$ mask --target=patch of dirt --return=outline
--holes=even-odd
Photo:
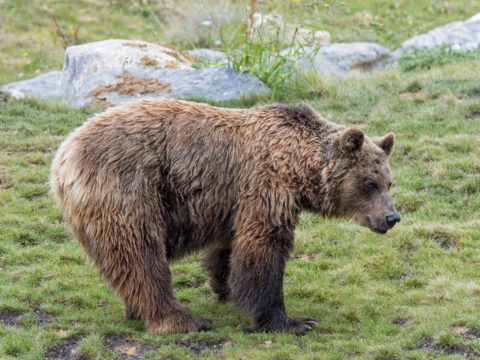
[[[192,63],[197,63],[201,60],[195,56],[191,55],[187,53],[182,53],[182,54],[186,59]]]
[[[122,43],[123,46],[135,48],[144,49],[147,47],[147,44],[135,43],[131,43],[125,42],[127,43]]]
[[[166,62],[164,66],[164,68],[171,69],[179,69],[180,67],[177,63],[173,62]]]
[[[29,201],[33,201],[37,199],[42,198],[44,195],[45,197],[45,192],[41,190],[38,191],[33,193],[26,196],[24,197]]]
[[[475,111],[473,112],[465,118],[473,120],[480,119],[480,111]]]
[[[182,63],[190,63],[191,61],[194,57],[188,56],[190,55],[183,54],[176,50],[169,48],[163,52],[181,62]],[[162,45],[165,46],[166,48],[166,45]]]
[[[9,93],[2,91],[0,91],[0,104],[7,104],[11,99],[11,95]]]
[[[395,274],[388,276],[389,279],[394,280],[402,280],[406,279],[410,277],[410,274],[406,272],[403,272],[399,274]]]
[[[480,330],[474,328],[470,328],[466,326],[458,326],[454,328],[454,330],[457,336],[467,341],[480,341]]]
[[[107,84],[109,85],[102,86],[94,90],[90,94],[90,96],[97,97],[103,93],[116,92],[120,95],[135,96],[135,95],[157,93],[163,91],[169,91],[170,84],[166,83],[162,83],[154,79],[145,78],[143,79],[132,76],[129,72],[125,71],[117,77],[120,81],[114,85]]]
[[[186,53],[184,54],[187,59],[193,63],[199,63],[201,60],[202,59],[195,56],[191,55],[187,53]]]
[[[439,246],[446,250],[450,249],[450,248],[455,246],[457,244],[457,240],[454,238],[450,236],[440,233],[436,233],[431,236],[432,239],[436,241]]]
[[[104,345],[110,352],[120,356],[121,358],[134,360],[141,359],[147,352],[152,351],[154,347],[150,345],[131,340],[129,340],[127,335],[122,334],[120,335],[109,335],[104,337]]]
[[[5,182],[4,184],[0,179],[0,190],[6,190],[10,188],[11,188],[11,186],[7,186]]]
[[[457,354],[462,356],[467,359],[479,359],[479,354],[475,352],[472,348],[464,344],[450,345],[445,346],[438,343],[432,338],[428,337],[421,340],[420,349],[426,349],[432,352],[437,353],[443,353],[449,355],[453,355]]]
[[[148,56],[145,56],[140,59],[141,63],[144,67],[151,67],[156,68],[158,64],[157,60],[153,59]]]
[[[3,312],[0,312],[0,325],[17,327],[22,326],[22,318],[24,313],[17,311],[7,311]],[[35,309],[33,312],[37,319],[40,326],[42,326],[50,322],[54,317],[54,316],[45,312],[41,310]]]
[[[50,322],[54,319],[54,316],[45,312],[41,310],[36,310],[38,309],[34,310],[34,313],[37,318],[39,326],[40,325],[44,325]]]
[[[409,321],[411,319],[407,317],[403,318],[399,317],[392,320],[392,324],[397,325],[402,327],[406,325]]]
[[[424,95],[422,90],[417,90],[419,91],[405,92],[400,94],[400,96],[410,98],[418,98]]]
[[[49,350],[46,355],[46,359],[65,360],[86,360],[85,356],[79,356],[78,351],[78,344],[80,340],[80,337],[71,337],[73,338],[63,339],[56,345]]]
[[[192,340],[175,340],[175,344],[186,348],[197,355],[199,355],[202,351],[206,349],[216,351],[221,350],[225,347],[229,346],[230,342],[226,339],[212,340],[203,340],[196,339]]]
[[[67,338],[68,336],[68,330],[64,329],[58,329],[53,332],[57,333],[55,334],[61,338]]]
[[[107,108],[115,106],[115,105],[108,102],[107,102],[105,97],[97,97],[97,98],[88,104],[87,103],[86,108],[91,109],[107,109]]]
[[[308,262],[312,262],[316,260],[317,256],[317,254],[300,254],[296,256],[294,257],[302,261]]]
[[[439,229],[440,230],[429,230],[425,232],[419,231],[418,234],[420,236],[424,236],[427,240],[432,240],[438,244],[442,249],[448,250],[453,247],[454,247],[458,244],[458,240],[455,235],[447,231]]]
[[[426,193],[428,191],[426,187],[419,187],[421,188],[417,188],[416,191],[417,192],[422,193]]]
[[[6,311],[0,313],[0,325],[9,326],[17,326],[21,325],[21,318],[23,314],[23,313],[16,311]]]

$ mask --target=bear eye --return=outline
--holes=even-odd
[[[376,183],[374,182],[369,182],[367,185],[368,189],[370,190],[374,190],[378,189],[378,187]]]
[[[392,183],[389,183],[388,186],[388,190],[390,190]]]

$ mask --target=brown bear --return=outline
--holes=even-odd
[[[53,161],[51,173],[51,189],[67,224],[108,283],[124,301],[126,319],[143,318],[149,332],[161,334],[205,330],[211,327],[211,320],[194,316],[174,298],[168,261],[199,248],[206,248],[205,266],[209,273],[211,287],[221,301],[230,300],[253,315],[253,330],[304,333],[316,322],[311,317],[288,317],[285,311],[283,291],[284,265],[294,244],[294,229],[303,208],[326,217],[347,217],[378,233],[384,233],[400,220],[389,197],[391,173],[387,160],[394,143],[394,134],[370,139],[358,128],[347,128],[325,120],[309,107],[303,105],[291,108],[277,105],[248,109],[225,109],[197,103],[167,99],[148,99],[122,105],[95,116],[71,134],[61,145]]]

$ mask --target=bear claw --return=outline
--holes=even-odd
[[[289,317],[288,326],[288,332],[290,332],[294,333],[298,335],[303,335],[307,331],[311,329],[317,322],[314,318],[309,317],[305,316],[300,316],[302,317]]]

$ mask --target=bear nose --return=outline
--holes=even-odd
[[[391,228],[398,222],[401,220],[401,219],[398,213],[392,213],[394,214],[387,215],[386,218],[386,222],[388,227]]]

